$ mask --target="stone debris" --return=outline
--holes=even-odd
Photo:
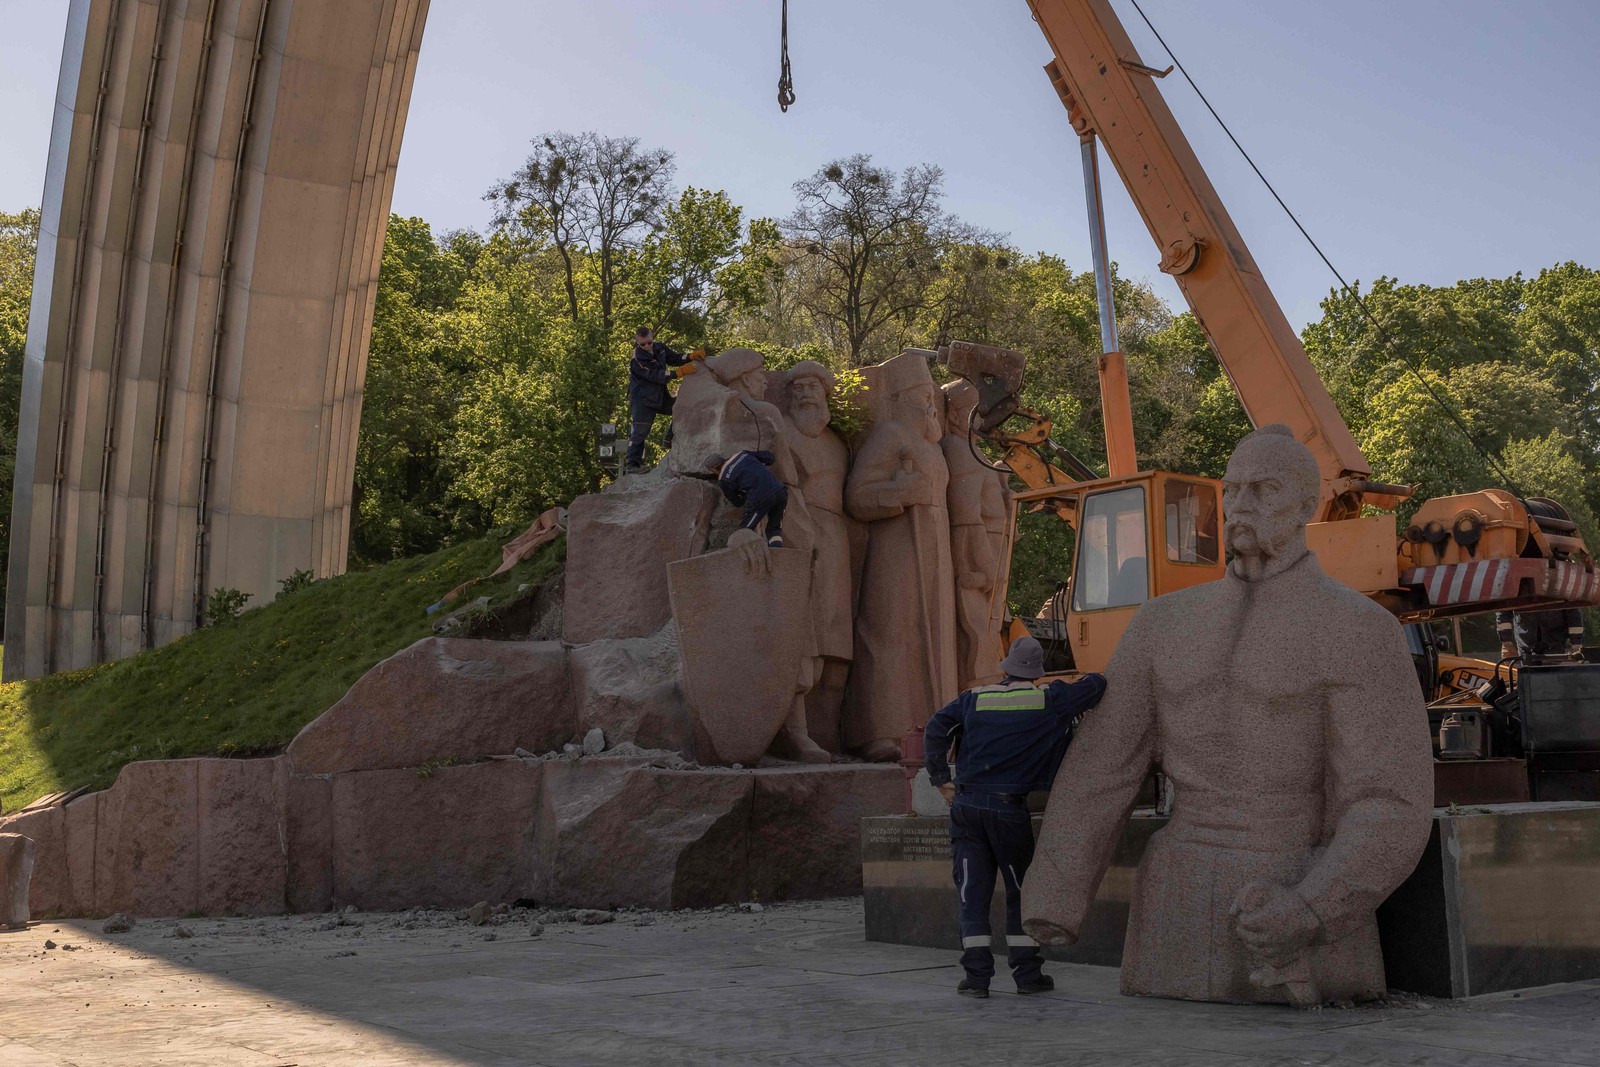
[[[531,924],[529,931],[529,936],[533,938],[538,938],[544,933],[545,927],[543,923],[536,921]]]
[[[764,910],[763,905],[757,902],[747,902],[739,904],[739,910],[746,913],[760,913]]]
[[[577,912],[577,921],[584,925],[596,925],[614,922],[616,917],[613,912],[591,909],[586,909]]]
[[[488,920],[490,913],[490,905],[486,902],[478,902],[468,909],[467,918],[470,923],[475,926],[484,926]]]
[[[496,941],[498,938],[498,934],[493,931],[487,931],[482,936],[483,941]]]
[[[577,918],[576,912],[571,909],[550,909],[540,913],[537,918],[538,922],[551,925],[574,922]]]
[[[353,950],[344,950],[327,955],[325,958],[330,959],[353,957],[358,955],[357,951]]]
[[[173,938],[182,939],[189,939],[194,937],[193,931],[187,927],[182,925],[177,925],[168,936]]]
[[[43,947],[47,950],[52,950],[58,947],[53,940],[46,940]]]
[[[605,749],[605,736],[602,728],[596,727],[589,730],[583,738],[582,747],[584,754],[593,756],[601,754]]]
[[[337,928],[340,924],[337,918],[328,918],[317,922],[312,927],[313,932],[329,932]]]
[[[134,918],[123,913],[116,913],[103,924],[102,931],[107,934],[118,934],[130,932],[136,925]]]

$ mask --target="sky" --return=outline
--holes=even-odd
[[[635,136],[677,154],[678,183],[723,189],[751,215],[781,217],[793,207],[792,183],[834,158],[864,151],[894,169],[930,161],[945,169],[947,210],[1003,234],[1025,252],[1047,251],[1087,270],[1089,249],[1077,140],[1041,68],[1051,56],[1024,0],[791,0],[790,51],[797,102],[786,115],[777,108],[779,1],[770,0],[432,0],[392,209],[427,219],[437,230],[486,226],[490,212],[481,195],[525,159],[530,138],[555,129]],[[1447,285],[1466,277],[1529,274],[1569,258],[1600,267],[1600,211],[1594,200],[1600,165],[1599,1],[1589,0],[1340,0],[1339,4],[1248,0],[1140,0],[1144,10],[1280,193],[1346,277]],[[1297,327],[1314,319],[1334,280],[1176,72],[1160,87],[1288,316]],[[66,0],[0,0],[0,211],[39,203]],[[1102,161],[1109,249],[1121,269],[1181,307],[1178,289],[1156,269],[1158,254],[1108,161]],[[1146,64],[1164,68],[1169,61],[1128,0],[1111,0]]]

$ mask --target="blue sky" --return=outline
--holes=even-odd
[[[782,216],[792,204],[790,184],[831,158],[860,151],[896,168],[927,160],[945,167],[948,208],[977,224],[1006,233],[1025,251],[1048,250],[1086,268],[1088,251],[1076,140],[1040,68],[1050,56],[1024,0],[791,0],[790,44],[798,102],[786,115],[776,108],[778,1],[763,0],[433,0],[393,206],[445,228],[486,224],[482,192],[521,162],[530,137],[553,128],[636,135],[678,154],[680,183],[723,188],[752,214]],[[1600,113],[1599,4],[1590,0],[1342,0],[1338,4],[1248,0],[1141,0],[1146,11],[1243,142],[1348,278],[1388,274],[1428,284],[1530,271],[1570,258],[1600,267]],[[65,8],[65,0],[0,0],[0,209],[14,210],[39,200]],[[1314,319],[1332,279],[1175,73],[1162,89],[1295,325]],[[1107,163],[1109,244],[1126,275],[1149,278],[1170,301],[1181,298],[1155,268],[1157,253]],[[1163,55],[1127,0],[1112,0],[1147,64],[1165,66]]]

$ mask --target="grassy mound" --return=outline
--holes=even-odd
[[[373,665],[432,632],[425,610],[452,588],[499,566],[501,545],[514,531],[318,582],[226,622],[199,630],[172,644],[120,661],[43,679],[0,685],[0,810],[11,812],[50,792],[82,786],[106,787],[128,761],[209,755],[240,756],[272,753],[288,743],[301,728],[334,703]],[[526,583],[538,583],[555,571],[566,553],[563,538],[503,575],[474,586],[457,604],[488,595],[491,609]]]

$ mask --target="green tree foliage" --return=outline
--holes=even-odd
[[[380,266],[357,452],[351,542],[352,563],[364,564],[430,551],[450,542],[453,532],[478,526],[476,514],[464,514],[452,490],[450,469],[443,461],[456,407],[472,375],[469,318],[460,305],[483,248],[476,234],[458,232],[437,240],[424,220],[392,216]]]
[[[1419,485],[1418,495],[1401,510],[1404,518],[1428,497],[1503,485],[1528,495],[1553,495],[1571,511],[1591,541],[1598,533],[1590,519],[1600,508],[1600,406],[1593,389],[1600,370],[1600,273],[1570,262],[1542,271],[1536,278],[1470,279],[1448,287],[1406,285],[1381,277],[1363,297],[1381,330],[1362,314],[1354,294],[1333,294],[1323,302],[1323,317],[1304,331],[1305,344],[1380,480]]]
[[[39,233],[40,213],[36,208],[13,214],[0,212],[0,622],[3,622],[17,439],[25,342],[31,301],[34,265]]]

